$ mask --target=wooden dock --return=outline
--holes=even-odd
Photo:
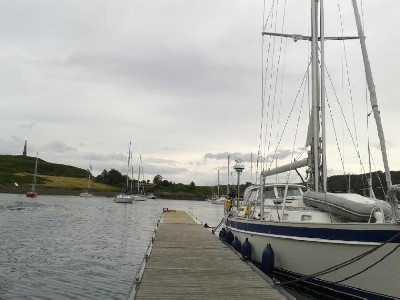
[[[139,300],[152,299],[251,299],[289,299],[270,284],[257,272],[237,256],[231,248],[220,241],[201,225],[196,223],[185,211],[164,211],[164,222],[160,223],[155,235],[154,242],[143,275],[138,279],[130,298]]]

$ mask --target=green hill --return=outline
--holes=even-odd
[[[67,194],[76,194],[76,191],[87,189],[88,179],[88,171],[83,169],[67,165],[51,163],[38,158],[38,167],[37,190],[46,190],[46,193],[57,193],[57,191]],[[33,178],[36,157],[4,155],[0,155],[0,187],[2,192],[25,192],[31,186]],[[92,182],[90,190],[105,193],[109,192],[112,193],[119,189],[105,184]]]
[[[15,182],[23,184],[32,182],[32,176],[34,172],[35,164],[35,157],[23,156],[0,155],[0,184],[6,186],[14,185]],[[38,174],[43,175],[58,176],[80,178],[87,178],[88,174],[86,170],[76,167],[59,164],[50,163],[38,158]]]

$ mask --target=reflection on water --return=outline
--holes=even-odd
[[[111,198],[89,198],[54,196],[41,196],[32,200],[22,195],[0,194],[0,287],[0,298],[10,299],[26,297],[41,299],[69,299],[73,298],[110,299],[125,299],[144,255],[163,207],[189,211],[200,220],[213,226],[219,223],[223,215],[223,206],[214,205],[207,202],[166,200],[150,200],[134,204],[125,204],[113,203]]]

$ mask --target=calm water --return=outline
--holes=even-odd
[[[223,206],[200,201],[150,200],[132,205],[113,203],[111,198],[96,197],[88,199],[77,197],[51,196],[40,196],[36,199],[30,199],[22,195],[0,194],[0,299],[30,298],[41,299],[74,299],[78,298],[101,299],[125,299],[130,290],[133,280],[140,265],[163,207],[188,211],[203,222],[215,227],[223,217]]]

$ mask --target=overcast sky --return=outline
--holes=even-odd
[[[5,0],[0,2],[0,92],[1,114],[0,154],[21,155],[25,139],[28,139],[28,156],[38,156],[45,161],[70,165],[86,169],[92,164],[94,176],[113,167],[125,174],[128,145],[132,140],[133,162],[136,170],[141,153],[146,178],[152,180],[157,173],[170,181],[188,184],[192,180],[198,185],[217,184],[217,169],[221,170],[220,181],[226,183],[227,156],[231,153],[231,161],[239,157],[245,160],[244,180],[250,180],[250,152],[255,160],[259,145],[261,94],[261,39],[263,8],[263,0],[204,0],[200,1],[174,0],[120,0],[116,1],[94,0]],[[388,147],[389,161],[392,170],[400,170],[400,151],[398,121],[400,110],[398,95],[400,63],[399,57],[400,49],[399,20],[400,0],[363,0],[363,7],[367,41]],[[309,1],[287,0],[287,7],[292,6],[297,14],[308,14]],[[347,0],[335,0],[337,13],[337,2],[342,4],[343,16],[353,16]],[[307,34],[307,32],[295,32],[288,24],[287,33]],[[355,27],[350,27],[347,32],[356,34]],[[271,0],[266,2],[266,8],[271,6]]]

